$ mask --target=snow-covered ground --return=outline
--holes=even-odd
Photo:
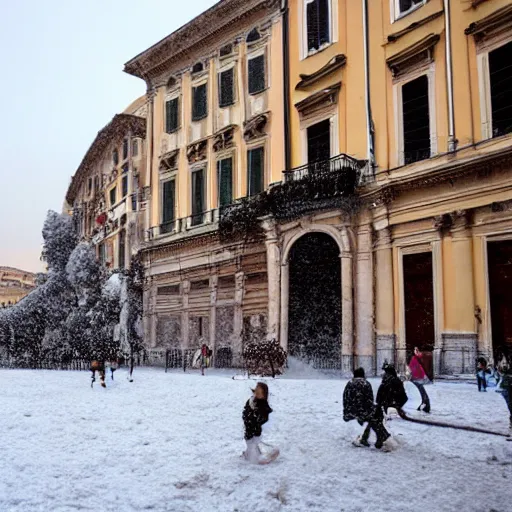
[[[65,512],[79,510],[128,512],[135,511],[217,511],[236,512],[311,511],[365,511],[422,512],[455,511],[510,512],[512,508],[512,443],[500,437],[407,423],[397,417],[387,424],[399,443],[398,450],[389,454],[350,445],[361,428],[354,422],[344,423],[341,416],[343,381],[293,375],[269,382],[273,415],[265,434],[267,441],[280,447],[282,456],[270,466],[251,466],[239,458],[243,449],[241,412],[253,381],[231,379],[232,374],[210,371],[205,378],[197,373],[164,372],[158,369],[136,369],[134,383],[129,383],[120,369],[107,389],[90,388],[90,378],[87,372],[0,370],[0,512]],[[506,431],[508,417],[505,402],[494,390],[482,394],[470,383],[438,383],[427,388],[432,400],[432,418]],[[427,415],[415,411],[420,395],[410,383],[405,384],[410,398],[406,408],[412,415]]]

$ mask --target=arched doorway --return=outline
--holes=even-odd
[[[341,280],[340,249],[335,240],[328,234],[316,232],[303,235],[293,245],[289,254],[289,289],[288,322],[288,353],[292,356],[302,357],[313,362],[316,367],[338,367],[341,360]]]

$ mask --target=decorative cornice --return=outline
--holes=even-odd
[[[296,86],[296,90],[306,89],[308,87],[312,85],[321,79],[329,75],[338,69],[342,68],[346,63],[347,57],[342,54],[338,54],[331,59],[321,68],[315,72],[309,75],[305,74],[300,75],[301,80]]]
[[[326,104],[333,104],[337,102],[339,91],[341,87],[341,81],[333,85],[315,93],[301,101],[295,104],[296,109],[302,114],[307,114],[308,112]]]
[[[149,76],[155,76],[161,73],[174,62],[179,59],[191,48],[226,32],[227,28],[259,11],[278,11],[280,6],[280,0],[221,0],[213,6],[174,32],[132,59],[125,64],[124,71],[147,81]]]
[[[388,58],[386,62],[392,72],[393,76],[397,76],[406,69],[416,64],[420,61],[432,61],[432,49],[440,39],[440,35],[432,33],[409,47]]]
[[[474,35],[478,40],[488,35],[489,33],[506,27],[512,25],[512,5],[508,5],[475,22],[471,23],[465,30],[465,35]]]
[[[437,12],[418,21],[412,23],[405,28],[401,30],[394,33],[388,35],[387,39],[388,43],[392,43],[396,41],[405,35],[419,27],[426,24],[435,19],[443,15],[444,11],[445,10],[441,10]]]

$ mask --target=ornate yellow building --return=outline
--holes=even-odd
[[[512,128],[512,7],[508,0],[292,0],[286,1],[224,0],[126,64],[126,71],[145,80],[148,87],[148,171],[145,183],[150,199],[146,242],[142,250],[149,277],[145,294],[145,325],[148,348],[196,348],[203,340],[213,347],[218,365],[239,353],[244,341],[265,337],[278,339],[290,354],[312,360],[315,365],[349,370],[357,365],[374,374],[387,358],[403,368],[414,346],[433,351],[436,375],[471,373],[478,353],[491,359],[512,350],[512,287],[512,189],[510,185]]]
[[[7,307],[18,302],[35,288],[35,274],[21,270],[9,267],[0,266],[0,307]]]

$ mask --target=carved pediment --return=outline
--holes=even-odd
[[[265,135],[265,127],[268,121],[269,112],[261,114],[255,116],[244,123],[244,140],[248,141]]]
[[[300,114],[305,115],[309,114],[317,110],[337,103],[338,96],[341,85],[341,81],[335,84],[313,94],[301,101],[295,104],[296,107]]]
[[[512,5],[508,5],[492,13],[488,16],[478,21],[471,23],[465,30],[465,35],[473,35],[475,39],[480,40],[501,31],[512,27]]]
[[[388,35],[387,39],[389,43],[395,42],[403,36],[414,30],[419,27],[426,24],[435,19],[436,19],[444,14],[443,10],[433,13],[433,14],[422,19],[412,23],[405,28],[401,30],[394,33]]]
[[[213,149],[215,152],[220,151],[224,149],[227,149],[233,146],[234,129],[234,125],[230,125],[230,126],[226,128],[217,134],[216,134],[214,138]]]
[[[187,158],[190,164],[198,161],[205,160],[207,156],[207,140],[202,140],[187,146]]]
[[[433,51],[434,47],[440,39],[440,34],[431,34],[416,43],[393,56],[388,58],[386,62],[394,77],[398,76],[409,70],[413,67],[423,63],[428,63],[433,61]]]
[[[339,54],[334,57],[326,64],[321,68],[315,72],[309,75],[305,74],[300,74],[301,81],[297,84],[296,88],[297,90],[304,89],[315,83],[319,80],[339,69],[345,65],[347,60],[345,55]]]
[[[179,149],[176,149],[165,154],[161,157],[159,166],[159,170],[162,171],[175,170],[178,166]]]

